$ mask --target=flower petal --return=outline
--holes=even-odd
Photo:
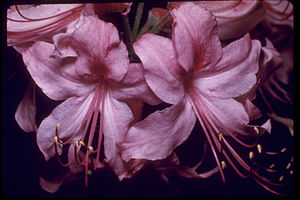
[[[181,5],[178,9],[174,9],[170,12],[174,19],[172,36],[174,43],[175,48],[178,56],[178,61],[181,66],[187,71],[195,69],[196,71],[200,69],[209,65],[215,65],[221,57],[221,44],[218,38],[217,23],[215,17],[208,11],[199,6],[192,3],[186,3]]]
[[[126,103],[119,101],[112,97],[111,93],[108,91],[105,97],[104,102],[104,110],[102,114],[104,115],[103,127],[104,141],[104,148],[106,160],[110,165],[120,180],[122,180],[126,175],[128,170],[126,166],[124,161],[121,157],[121,153],[119,151],[116,146],[117,143],[122,143],[127,132],[130,124],[133,120],[133,115],[130,109]]]
[[[154,160],[166,158],[169,154],[170,155],[175,148],[186,140],[190,134],[194,126],[196,119],[193,109],[190,103],[184,98],[181,102],[172,106],[161,111],[157,111],[148,116],[147,118],[131,127],[128,132],[126,139],[120,146],[122,150],[122,156],[125,161],[129,161],[131,159],[141,159]]]
[[[17,108],[17,110],[15,114],[15,118],[19,126],[26,132],[35,132],[37,131],[36,118],[36,113],[35,94],[35,87],[31,85],[29,85],[23,98],[19,104]]]
[[[179,66],[177,62],[177,59],[173,45],[170,39],[159,36],[152,34],[144,34],[134,45],[134,50],[141,60],[143,64],[144,68],[145,77],[146,81],[155,94],[165,102],[173,104],[181,100],[184,94],[184,90],[183,86],[181,82],[184,69]]]
[[[84,128],[83,125],[84,118],[86,114],[93,97],[93,93],[86,97],[73,97],[66,100],[55,108],[49,116],[43,120],[38,129],[37,134],[37,141],[38,145],[46,160],[50,158],[55,155],[55,149],[54,136],[56,136],[55,130],[58,123],[60,123],[60,130],[59,135],[60,139],[67,139],[71,137],[77,130],[79,130],[77,136],[72,140],[74,141],[78,140],[78,137],[81,137],[81,134]],[[60,155],[62,153],[62,149],[60,147],[58,150]]]
[[[122,81],[116,85],[111,87],[113,97],[117,99],[125,101],[129,103],[135,103],[140,101],[144,101],[148,103],[149,104],[153,105],[157,104],[161,102],[155,95],[149,87],[146,82],[144,78],[143,69],[143,67],[141,63],[131,63],[128,68],[128,70],[124,77]]]
[[[95,86],[83,83],[78,75],[72,66],[74,61],[70,59],[62,59],[52,56],[54,49],[54,45],[44,42],[37,42],[31,47],[22,53],[23,59],[26,66],[32,77],[36,83],[42,90],[46,95],[55,100],[63,100],[71,96],[82,96],[91,91]]]
[[[258,65],[260,50],[261,49],[260,42],[256,40],[251,41],[248,34],[242,38],[230,44],[223,49],[223,55],[221,60],[216,66],[207,68],[202,70],[198,72],[194,81],[194,85],[198,88],[202,95],[209,97],[211,96],[221,98],[230,98],[239,96],[249,91],[256,82],[256,73],[259,67]]]
[[[223,134],[227,134],[225,133],[227,132],[222,130],[226,130],[236,134],[247,134],[247,133],[243,131],[243,126],[248,124],[249,122],[249,117],[243,105],[235,100],[233,99],[228,99],[210,98],[206,98],[202,97],[201,100],[203,105],[205,105],[208,110],[213,121]]]

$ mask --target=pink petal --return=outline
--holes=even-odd
[[[211,13],[199,6],[192,3],[186,3],[181,5],[178,9],[174,9],[170,12],[174,19],[172,36],[178,57],[178,61],[181,66],[187,71],[195,69],[196,71],[200,69],[209,65],[215,65],[220,58],[222,52],[220,42],[218,38],[217,23],[215,17],[213,17]]]
[[[171,40],[163,37],[152,34],[144,34],[134,45],[134,50],[141,60],[143,64],[144,68],[145,79],[149,86],[157,96],[165,102],[173,104],[181,100],[184,94],[184,90],[183,86],[181,82],[184,71],[178,64],[176,54],[173,46]]]
[[[117,29],[111,23],[107,23],[99,19],[95,16],[89,16],[87,17],[82,17],[76,26],[79,27],[73,31],[75,32],[68,31],[68,32],[55,37],[55,43],[59,52],[60,52],[61,56],[65,57],[69,55],[73,56],[77,53],[76,70],[79,76],[86,77],[97,75],[105,74],[106,78],[116,81],[121,81],[126,72],[129,62],[128,53],[126,47],[123,42],[120,41]]]
[[[249,91],[256,82],[256,73],[259,67],[258,65],[260,50],[261,49],[260,42],[256,40],[251,41],[248,34],[242,38],[230,44],[223,49],[223,53],[222,57],[220,61],[217,65],[213,67],[209,67],[198,72],[195,79],[194,84],[199,90],[201,94],[210,97],[228,98],[235,97],[239,96]]]
[[[154,94],[147,84],[144,78],[143,69],[143,68],[142,64],[138,63],[131,63],[128,68],[128,70],[123,79],[121,82],[111,88],[113,97],[115,98],[129,103],[133,103],[141,101],[147,102],[149,104],[153,105],[157,104],[161,102]]]
[[[36,42],[32,47],[23,52],[23,59],[26,66],[32,77],[36,83],[42,90],[46,95],[55,100],[62,100],[67,98],[71,96],[82,96],[86,94],[92,90],[96,86],[83,83],[78,75],[72,66],[72,60],[64,59],[57,58],[52,56],[54,49],[54,45],[44,42]]]
[[[148,116],[147,118],[131,127],[128,132],[125,141],[120,144],[122,151],[122,156],[125,161],[129,161],[131,159],[143,159],[152,160],[163,159],[170,155],[175,148],[186,140],[190,134],[194,126],[196,119],[194,112],[190,103],[184,98],[180,103],[174,105],[161,111],[157,111]]]
[[[35,96],[35,87],[31,85],[29,85],[23,98],[19,104],[17,108],[17,110],[15,114],[15,118],[19,126],[26,132],[36,132],[37,130],[36,119],[36,115]]]
[[[248,99],[246,99],[245,102],[245,109],[249,116],[249,120],[251,121],[257,119],[262,116],[261,111]]]
[[[233,99],[225,99],[215,98],[211,97],[213,98],[202,98],[202,101],[205,106],[210,110],[209,112],[211,115],[212,120],[213,120],[217,127],[219,127],[221,132],[224,134],[226,134],[225,130],[229,131],[236,134],[238,133],[243,134],[247,134],[246,132],[242,131],[244,125],[247,125],[249,122],[249,117],[243,105],[235,100]]]
[[[65,140],[71,137],[75,133],[77,129],[79,129],[78,134],[73,140],[74,142],[80,139],[84,127],[81,126],[85,115],[91,102],[93,95],[93,93],[87,97],[73,97],[66,100],[55,108],[48,117],[43,120],[38,129],[37,134],[37,141],[38,145],[46,160],[50,158],[55,155],[55,149],[54,136],[56,136],[55,130],[58,123],[60,123],[60,131],[59,135],[60,139]],[[62,152],[62,148],[58,148],[60,155]]]
[[[133,115],[130,109],[126,103],[117,100],[113,98],[110,92],[108,91],[105,97],[104,104],[104,110],[102,114],[104,115],[103,127],[104,141],[104,148],[106,160],[110,165],[120,180],[122,180],[126,175],[128,170],[125,163],[121,157],[121,152],[117,149],[116,144],[118,143],[122,143],[127,132],[130,124],[134,119]]]
[[[27,17],[25,18],[36,19],[34,20],[24,19],[17,11],[14,6],[9,9],[7,16],[8,17],[7,24],[7,35],[8,45],[22,45],[27,42],[39,40],[47,41],[50,40],[53,35],[60,31],[67,26],[72,22],[77,20],[80,14],[84,7],[84,5],[80,4],[45,4],[43,5],[19,5],[18,7],[23,16]]]

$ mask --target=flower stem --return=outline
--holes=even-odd
[[[152,28],[149,32],[149,33],[153,33],[154,34],[158,33],[158,32],[165,23],[169,20],[171,16],[170,17],[170,13],[167,14],[167,15],[163,17],[163,18],[159,23],[152,27]]]
[[[133,42],[136,41],[136,37],[138,32],[138,30],[140,23],[143,11],[144,6],[144,2],[140,2],[142,3],[139,3],[137,9],[134,23],[132,31],[132,38]]]

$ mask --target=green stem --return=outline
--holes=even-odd
[[[170,18],[171,16],[169,12],[165,17],[164,15],[164,17],[159,23],[152,27],[152,29],[148,32],[151,33],[156,34],[161,28]]]
[[[134,23],[132,31],[132,35],[133,43],[136,39],[136,35],[137,37],[138,30],[140,23],[143,11],[144,5],[143,1],[142,3],[139,3],[138,5],[136,14]]]
[[[124,38],[126,45],[129,55],[130,62],[131,61],[134,59],[134,54],[135,56],[134,50],[132,44],[133,42],[132,38],[132,34],[129,22],[127,15],[122,15],[122,17],[124,28],[125,40]]]

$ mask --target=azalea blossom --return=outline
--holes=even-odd
[[[125,45],[119,38],[117,29],[111,24],[100,20],[95,16],[82,17],[72,28],[73,32],[60,33],[54,36],[54,44],[38,41],[22,53],[24,62],[34,81],[49,98],[58,101],[63,101],[40,124],[37,131],[37,143],[46,160],[56,155],[63,166],[69,166],[75,162],[84,167],[86,182],[88,170],[94,170],[101,166],[100,150],[103,142],[105,161],[111,166],[119,179],[123,179],[130,168],[122,159],[115,145],[123,140],[130,124],[135,119],[128,105],[142,100],[152,104],[159,102],[157,98],[147,86],[144,81],[141,64],[129,64],[128,53]],[[69,147],[69,162],[65,164],[58,158],[62,153],[63,147]],[[84,156],[79,157],[84,152]]]
[[[243,146],[247,148],[258,147],[260,153],[262,146],[256,142],[248,145],[239,138],[244,137],[258,138],[266,129],[255,126],[249,126],[249,116],[243,104],[234,99],[246,93],[256,84],[256,76],[261,48],[259,40],[251,40],[248,34],[222,48],[218,37],[217,22],[215,17],[208,11],[190,2],[182,5],[177,9],[172,9],[171,14],[174,21],[172,33],[172,40],[153,34],[144,34],[134,45],[135,51],[143,63],[146,82],[158,97],[165,102],[173,105],[161,111],[154,112],[145,119],[131,127],[127,133],[126,140],[121,144],[122,156],[125,161],[133,159],[141,159],[156,160],[163,159],[172,153],[175,148],[187,140],[197,120],[199,121],[214,155],[218,169],[225,182],[223,170],[228,162],[240,176],[247,177],[251,171],[255,176],[255,180],[260,184],[272,184],[269,180],[264,178],[243,159],[230,144],[226,137],[229,136]],[[249,159],[253,159],[254,153],[249,150]],[[245,175],[236,165],[236,161],[246,173]],[[264,125],[270,132],[270,123]],[[212,169],[211,173],[216,171]]]

